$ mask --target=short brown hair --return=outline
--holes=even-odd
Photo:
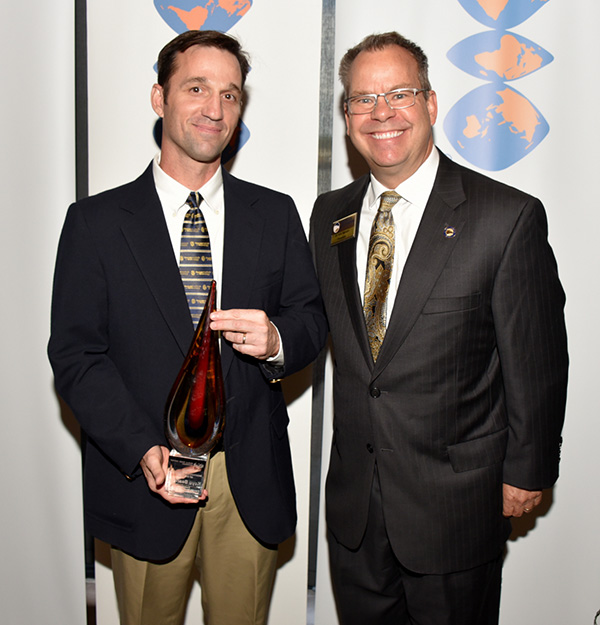
[[[421,88],[429,92],[431,88],[428,75],[428,61],[427,57],[421,48],[416,44],[396,32],[388,32],[381,34],[373,34],[366,37],[358,44],[347,51],[340,62],[339,73],[339,77],[343,85],[346,96],[349,96],[349,77],[352,64],[358,55],[364,51],[372,51],[381,50],[387,47],[396,45],[407,50],[413,57],[417,63],[418,69],[418,75]],[[428,93],[424,95],[428,97]]]
[[[213,30],[190,30],[181,34],[165,45],[159,53],[157,67],[158,74],[157,83],[163,87],[165,98],[168,90],[168,83],[175,70],[177,55],[194,46],[212,47],[229,52],[235,56],[240,66],[243,87],[250,68],[249,56],[242,48],[238,40],[226,34]]]

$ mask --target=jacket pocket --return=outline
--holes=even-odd
[[[447,451],[453,470],[457,473],[476,469],[503,462],[506,452],[506,448],[508,436],[508,427],[498,432],[476,439],[466,441],[448,446]]]
[[[443,298],[432,298],[427,301],[423,309],[423,314],[436,314],[450,312],[456,312],[470,310],[480,307],[481,293],[475,293],[466,296]]]

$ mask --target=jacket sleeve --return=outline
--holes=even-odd
[[[165,441],[161,433],[148,426],[151,421],[129,391],[110,355],[109,316],[109,301],[107,283],[100,251],[81,204],[75,204],[69,209],[59,243],[54,280],[51,314],[51,335],[48,348],[49,358],[54,371],[57,391],[70,407],[83,429],[99,448],[128,476],[140,473],[138,463],[145,452],[151,447]]]
[[[314,360],[324,346],[327,334],[327,324],[319,287],[310,251],[298,213],[291,199],[287,198],[290,204],[288,213],[283,270],[279,307],[277,314],[270,317],[279,331],[283,346],[285,362],[282,367],[274,367],[268,363],[263,363],[262,368],[268,379],[274,379],[293,374],[306,366]]]
[[[530,198],[524,205],[507,243],[495,280],[492,298],[492,310],[506,397],[509,427],[509,439],[504,465],[504,482],[527,490],[536,490],[550,487],[557,480],[563,420],[565,408],[568,367],[567,340],[563,313],[565,296],[559,280],[555,258],[547,240],[547,222],[544,208],[538,200]]]

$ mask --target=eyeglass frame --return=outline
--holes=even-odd
[[[421,92],[427,92],[431,91],[427,89],[411,88],[398,88],[387,92],[377,94],[375,93],[360,94],[346,98],[344,101],[346,112],[350,115],[363,115],[372,113],[377,107],[379,97],[383,97],[386,103],[391,110],[401,110],[415,106],[417,94]],[[350,111],[349,101],[363,97],[374,97],[375,101],[372,109],[361,113],[354,113]],[[388,96],[403,91],[413,92],[413,102],[407,105],[399,107],[395,107],[391,105],[388,99]]]

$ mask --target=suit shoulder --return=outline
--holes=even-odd
[[[343,187],[319,195],[315,202],[312,213],[311,221],[315,222],[328,219],[339,218],[339,212],[341,207],[353,205],[362,199],[369,181],[368,175],[365,175]]]
[[[111,236],[120,229],[123,223],[138,211],[143,211],[149,215],[161,210],[160,203],[150,167],[142,175],[135,180],[124,184],[81,199],[72,204],[66,213],[64,229],[68,230],[81,228],[95,232],[94,236]]]
[[[238,178],[229,173],[224,170],[224,183],[226,187],[228,186],[237,193],[243,194],[249,200],[264,199],[274,203],[293,203],[292,197],[287,194],[265,186]]]
[[[150,165],[137,179],[100,192],[81,199],[74,203],[74,207],[83,210],[97,210],[103,208],[109,208],[112,206],[116,206],[129,199],[138,201],[141,193],[148,193],[154,189],[154,182]]]
[[[353,197],[359,194],[363,195],[369,180],[369,175],[364,175],[343,187],[326,192],[320,195],[316,200],[316,204],[321,205],[327,205],[334,204],[346,198]]]
[[[520,204],[530,201],[540,201],[530,194],[524,191],[492,178],[484,174],[459,164],[452,162],[452,166],[455,167],[460,174],[467,197],[471,195],[478,195],[482,193],[492,195],[503,202],[507,202],[514,201]]]
[[[542,232],[547,232],[547,218],[543,204],[539,199],[523,191],[456,163],[445,157],[441,157],[438,172],[432,193],[470,222],[472,227],[480,224],[490,232],[494,232],[499,240],[510,236],[517,224],[536,223]]]

